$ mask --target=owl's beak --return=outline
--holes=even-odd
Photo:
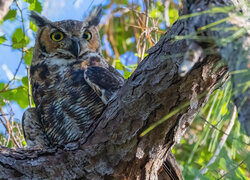
[[[80,47],[80,43],[78,39],[79,38],[73,37],[72,40],[72,44],[70,48],[71,53],[72,53],[77,59],[80,53],[80,49],[81,51]]]

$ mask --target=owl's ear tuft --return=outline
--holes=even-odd
[[[89,27],[92,26],[97,26],[99,23],[101,18],[102,12],[102,6],[100,5],[96,7],[91,11],[91,12],[86,18],[84,21],[84,23],[86,23]]]
[[[34,11],[31,11],[30,16],[31,20],[33,20],[38,27],[42,27],[48,25],[50,22],[48,19],[42,16]]]

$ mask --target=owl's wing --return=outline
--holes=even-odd
[[[90,66],[92,67],[88,67],[84,74],[84,77],[86,81],[89,85],[97,94],[102,100],[104,104],[107,104],[112,95],[123,85],[124,81],[123,77],[112,67],[110,65],[109,69],[97,66]]]
[[[24,137],[28,147],[43,148],[47,146],[49,144],[42,127],[40,122],[35,108],[28,108],[24,113],[22,119],[22,127],[24,135]]]

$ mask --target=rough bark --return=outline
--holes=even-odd
[[[192,65],[189,71],[185,73],[185,76],[180,76],[185,60],[185,55],[188,51],[207,48],[211,46],[211,42],[207,43],[202,43],[183,40],[174,41],[173,36],[186,35],[194,31],[197,24],[205,25],[209,24],[226,16],[226,14],[221,14],[217,16],[202,15],[201,19],[193,18],[181,20],[176,22],[167,34],[164,35],[156,45],[148,51],[149,55],[141,62],[136,70],[116,95],[109,103],[102,115],[90,129],[88,133],[78,142],[73,142],[62,147],[46,150],[41,150],[9,149],[4,147],[0,147],[0,178],[32,179],[30,178],[41,179],[59,178],[68,179],[110,179],[114,178],[119,179],[156,179],[161,172],[161,167],[169,152],[173,145],[178,142],[191,123],[195,115],[204,104],[211,93],[216,88],[228,79],[229,74],[225,65],[215,70],[215,68],[221,60],[220,54],[206,54]],[[204,11],[213,5],[225,5],[224,1],[195,1],[187,1],[185,13],[194,12],[201,7]],[[183,107],[173,116],[142,137],[140,135],[144,130],[180,106]],[[216,39],[220,37],[220,33],[211,34],[208,30],[206,35],[211,36]],[[195,49],[190,49],[190,42],[194,44],[191,47],[198,47]]]

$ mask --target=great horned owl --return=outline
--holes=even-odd
[[[28,146],[37,146],[41,147],[67,143],[78,139],[87,131],[90,126],[101,113],[111,96],[123,85],[124,79],[112,66],[110,66],[103,56],[101,50],[101,44],[99,34],[97,27],[99,23],[101,14],[101,7],[97,7],[82,21],[68,20],[53,22],[34,12],[31,13],[31,19],[36,23],[39,28],[37,34],[33,57],[30,70],[32,89],[32,94],[36,107],[28,109],[24,114],[22,119],[24,133]]]

